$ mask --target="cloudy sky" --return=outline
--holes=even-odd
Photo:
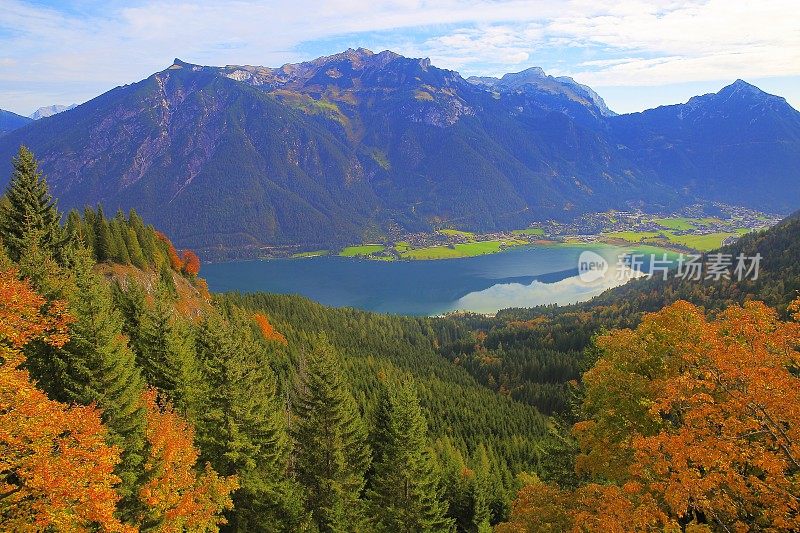
[[[0,108],[27,115],[45,104],[83,102],[118,85],[135,82],[170,65],[174,56],[199,65],[250,64],[277,66],[361,46],[377,51],[387,48],[411,57],[430,57],[436,66],[460,71],[464,75],[497,75],[539,65],[549,74],[568,75],[595,88],[614,111],[628,112],[687,100],[691,95],[712,92],[740,77],[786,99],[800,110],[800,21],[796,0],[697,0],[668,0],[599,2],[595,0],[442,0],[438,1],[412,0],[168,1],[77,0],[73,2],[0,0]]]

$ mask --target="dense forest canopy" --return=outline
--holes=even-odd
[[[178,249],[133,211],[108,217],[101,207],[61,214],[31,153],[22,147],[14,161],[14,173],[0,205],[0,529],[12,531],[470,531],[788,530],[800,528],[798,384],[800,329],[798,216],[767,232],[742,238],[730,251],[759,252],[766,260],[759,280],[711,285],[653,281],[632,283],[579,306],[502,311],[495,317],[460,315],[441,318],[414,318],[328,308],[299,297],[267,294],[208,294],[195,253]]]

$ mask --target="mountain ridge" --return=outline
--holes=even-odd
[[[30,118],[19,115],[10,111],[0,109],[0,136],[4,135],[22,127],[23,126],[31,122]]]
[[[38,108],[35,112],[31,114],[29,118],[36,120],[43,118],[49,117],[62,112],[70,110],[78,106],[77,104],[63,105],[57,104],[46,106]]]
[[[22,142],[34,150],[65,208],[101,202],[109,209],[133,207],[168,232],[179,245],[197,248],[257,248],[274,245],[333,246],[447,226],[486,231],[524,227],[534,220],[571,218],[583,212],[620,208],[672,209],[698,200],[731,201],[780,213],[800,205],[800,188],[795,163],[800,163],[800,113],[739,85],[724,94],[634,114],[614,115],[574,81],[547,76],[540,69],[480,83],[464,79],[457,72],[434,67],[428,59],[407,58],[391,52],[350,49],[338,54],[276,68],[234,65],[215,67],[189,64],[176,58],[169,67],[139,82],[118,87],[69,111],[5,136],[0,142],[0,158],[8,159]],[[730,147],[757,143],[760,151],[746,150],[749,160]],[[718,170],[720,154],[737,162]],[[783,187],[779,192],[765,185],[770,179]]]

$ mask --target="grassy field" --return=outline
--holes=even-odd
[[[666,229],[682,231],[686,231],[707,226],[711,224],[720,224],[725,222],[719,218],[711,217],[694,218],[688,217],[669,217],[667,218],[655,218],[651,221]]]
[[[385,250],[385,246],[381,244],[367,244],[363,245],[345,247],[339,254],[340,256],[347,257],[352,257],[368,255],[378,252],[381,252]]]
[[[603,234],[607,237],[614,239],[619,239],[635,243],[655,238],[663,233],[666,234],[667,232],[637,231],[620,231],[616,232],[611,232]]]
[[[662,241],[679,245],[694,249],[700,251],[709,251],[720,247],[726,238],[734,236],[740,236],[748,232],[746,229],[737,229],[739,230],[728,232],[717,232],[704,235],[696,235],[690,234],[678,235],[666,230],[662,232],[642,231],[632,231],[610,232],[603,235],[608,238],[624,240],[633,243],[658,244]]]
[[[458,258],[475,256],[496,253],[507,247],[528,244],[523,241],[506,241],[492,240],[460,244],[456,244],[452,246],[438,246],[408,250],[408,251],[401,253],[401,258],[419,260]]]
[[[327,255],[331,252],[328,250],[315,250],[317,251],[312,251],[296,253],[291,256],[291,258],[304,258],[322,256]]]
[[[659,218],[653,219],[653,222],[666,229],[679,230],[690,230],[696,227],[695,219],[684,217],[676,217],[672,218]]]
[[[672,236],[670,241],[685,246],[702,251],[712,250],[720,247],[726,238],[734,236],[740,236],[747,231],[743,230],[738,232],[721,232],[704,235],[688,235]]]
[[[452,229],[443,229],[438,231],[438,233],[448,236],[461,236],[465,238],[470,240],[475,238],[475,234],[471,232],[464,231]]]

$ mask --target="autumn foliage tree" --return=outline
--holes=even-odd
[[[156,236],[166,247],[169,260],[171,268],[176,271],[180,272],[183,267],[183,262],[179,256],[174,246],[168,237],[162,232],[156,231]]]
[[[586,391],[582,409],[587,418],[573,427],[581,449],[575,467],[596,482],[564,494],[554,487],[535,486],[522,490],[509,523],[500,531],[516,531],[547,507],[538,494],[551,491],[550,502],[562,496],[569,527],[609,531],[612,523],[630,531],[657,528],[699,528],[712,531],[797,530],[800,524],[800,382],[797,372],[800,362],[800,300],[793,304],[794,320],[781,321],[775,311],[756,301],[727,309],[711,320],[697,307],[681,301],[646,317],[635,330],[617,330],[596,340],[603,356],[584,377]],[[588,495],[592,505],[583,505]]]
[[[287,340],[283,334],[276,330],[269,320],[267,316],[261,313],[256,313],[253,318],[265,340],[278,342],[285,345],[287,344]]]
[[[41,313],[46,301],[32,290],[28,283],[18,279],[15,270],[0,271],[0,429],[0,528],[4,531],[39,531],[48,530],[71,531],[123,531],[127,530],[114,515],[119,497],[113,488],[120,481],[113,473],[119,458],[119,450],[106,444],[107,433],[101,422],[98,411],[93,406],[71,407],[51,400],[34,385],[26,371],[19,367],[25,361],[20,348],[37,337],[58,347],[67,341],[66,329],[69,319],[62,311],[64,306],[57,302],[50,304],[47,314]]]
[[[192,250],[184,250],[181,255],[181,262],[182,264],[181,271],[185,274],[191,277],[195,277],[199,274],[201,263],[197,255]]]
[[[219,525],[226,523],[221,513],[234,507],[230,495],[238,486],[235,476],[221,477],[207,464],[202,468],[198,468],[197,461],[199,453],[194,444],[194,428],[178,415],[169,404],[160,405],[157,399],[157,392],[151,388],[143,398],[147,411],[147,436],[150,451],[145,467],[149,480],[141,489],[140,496],[147,507],[146,514],[142,522],[142,530],[179,533],[185,531],[216,531]]]

